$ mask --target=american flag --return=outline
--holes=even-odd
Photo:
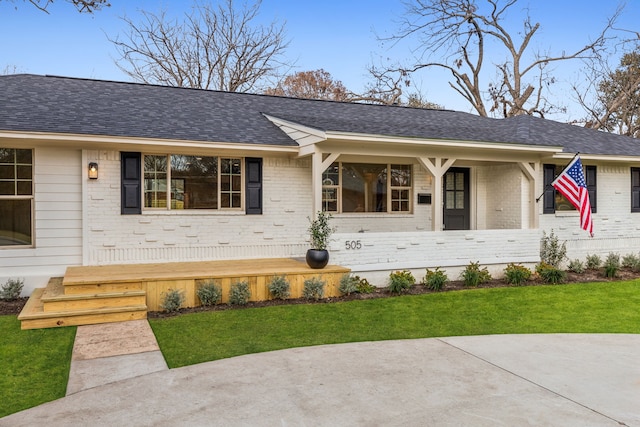
[[[591,212],[591,205],[581,162],[580,158],[577,156],[552,183],[552,186],[568,200],[580,213],[580,221],[582,229],[589,232],[591,237],[593,237],[593,222]]]

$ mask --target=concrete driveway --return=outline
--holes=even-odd
[[[84,390],[47,404],[0,419],[2,426],[297,426],[633,426],[640,426],[640,335],[607,335],[560,334],[556,335],[505,335],[371,342],[300,348],[237,357],[176,369],[164,370]]]

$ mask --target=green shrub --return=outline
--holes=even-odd
[[[581,274],[585,272],[585,267],[583,262],[578,259],[574,259],[569,263],[568,267],[569,271],[575,272],[576,273]]]
[[[21,293],[23,288],[24,281],[21,279],[8,279],[6,283],[1,286],[0,291],[0,300],[6,300],[11,301],[20,298]]]
[[[222,290],[220,286],[216,284],[213,280],[208,280],[198,287],[196,293],[200,301],[203,306],[212,306],[220,302],[222,297]]]
[[[340,280],[339,289],[340,293],[344,295],[349,295],[353,293],[357,292],[359,279],[357,276],[353,276],[347,273],[342,276]]]
[[[519,264],[510,263],[504,270],[505,275],[505,279],[507,283],[512,284],[517,286],[521,285],[528,280],[531,276],[531,270]]]
[[[612,278],[616,277],[618,272],[620,268],[620,258],[619,254],[613,253],[609,253],[604,263],[604,275],[608,278]]]
[[[169,289],[168,291],[162,294],[162,300],[161,307],[165,311],[171,313],[176,312],[179,310],[185,299],[183,291],[179,290]]]
[[[602,262],[600,257],[596,254],[592,255],[587,255],[586,260],[586,265],[587,269],[589,269],[593,270],[597,269],[601,266]]]
[[[465,269],[461,274],[461,278],[463,279],[465,286],[476,287],[491,280],[492,277],[486,267],[480,268],[479,262],[470,262],[465,268]]]
[[[231,283],[229,294],[229,305],[245,305],[250,301],[251,294],[248,282],[244,281]]]
[[[391,293],[395,293],[399,294],[411,288],[415,283],[415,279],[411,272],[407,270],[397,271],[390,273],[389,280],[389,284],[388,288]]]
[[[365,294],[373,293],[376,289],[375,285],[370,284],[366,278],[360,278],[358,275],[354,277],[358,280],[356,292],[358,293]]]
[[[559,244],[557,236],[555,236],[552,229],[548,236],[543,230],[543,236],[541,240],[541,248],[540,253],[541,261],[556,268],[559,268],[560,264],[566,257],[566,242]]]
[[[443,289],[445,285],[448,280],[446,273],[439,268],[438,266],[435,270],[426,269],[426,275],[424,279],[425,285],[428,289],[435,291],[439,291]]]
[[[536,272],[544,282],[554,284],[562,283],[566,277],[566,273],[558,268],[552,265],[542,262],[536,266]]]
[[[625,255],[622,259],[621,265],[625,268],[636,269],[636,267],[640,265],[640,257],[639,257],[635,254],[627,254],[629,255]]]
[[[290,297],[290,284],[287,279],[283,276],[276,276],[271,279],[268,285],[268,289],[270,293],[273,298],[282,300],[286,299]]]
[[[304,281],[303,294],[303,298],[310,300],[318,300],[324,297],[324,289],[326,282],[316,277],[314,277]]]

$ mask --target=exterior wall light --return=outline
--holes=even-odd
[[[90,162],[92,163],[89,163],[88,171],[88,175],[89,179],[98,179],[98,164],[94,162]]]

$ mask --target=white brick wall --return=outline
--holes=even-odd
[[[630,206],[630,166],[613,166],[597,164],[597,213],[593,214],[594,226],[594,237],[590,238],[587,233],[580,228],[578,211],[558,212],[554,214],[542,214],[542,201],[539,206],[540,218],[540,228],[548,233],[552,230],[561,242],[566,240],[569,258],[585,260],[586,256],[590,254],[597,254],[604,258],[610,252],[618,253],[622,256],[633,253],[640,254],[640,213],[632,213]]]
[[[89,160],[96,160],[100,166],[100,179],[89,184],[88,228],[88,264],[101,264],[222,259],[303,256],[308,246],[306,231],[311,210],[310,162],[306,159],[296,160],[283,157],[265,157],[263,165],[263,215],[248,215],[235,211],[143,211],[143,215],[120,215],[120,165],[118,152],[89,153]]]

